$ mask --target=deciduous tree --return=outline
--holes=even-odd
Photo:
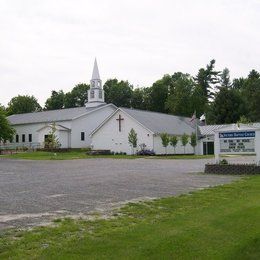
[[[19,95],[17,96],[12,98],[10,102],[8,103],[7,112],[8,115],[25,113],[36,112],[41,110],[41,106],[39,104],[37,100],[34,96],[30,96],[26,95],[25,96]]]
[[[47,99],[45,103],[45,109],[47,110],[51,110],[60,109],[64,108],[64,101],[65,95],[63,91],[64,90],[59,90],[58,92],[53,90],[50,98]]]
[[[103,89],[104,89],[105,97],[105,101],[108,103],[112,103],[117,106],[122,107],[131,107],[131,101],[133,89],[133,86],[127,81],[119,81],[116,79],[110,79],[105,82]]]
[[[170,136],[166,133],[161,133],[160,135],[163,147],[165,148],[165,154],[167,154],[167,147],[169,144],[169,140],[170,142],[169,137]]]
[[[65,108],[80,107],[84,106],[87,103],[88,99],[88,90],[90,87],[90,86],[84,83],[79,83],[69,92],[65,94],[64,99],[64,106]]]
[[[181,137],[182,146],[184,147],[184,155],[186,153],[185,150],[186,144],[187,146],[189,139],[189,137],[185,132]]]
[[[190,143],[194,150],[194,155],[195,153],[195,148],[197,145],[197,137],[195,133],[192,133],[190,139]]]
[[[170,145],[174,147],[174,153],[176,153],[176,148],[178,141],[178,137],[174,135],[170,137],[169,141]]]
[[[137,146],[137,140],[138,142],[137,134],[133,128],[132,127],[128,135],[128,141],[132,148],[132,153],[134,153],[134,148],[138,147]]]
[[[7,118],[6,117],[5,113],[0,107],[0,142],[6,142],[8,140],[12,140],[13,136],[15,132],[15,131],[11,126]]]

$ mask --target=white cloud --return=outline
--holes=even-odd
[[[93,60],[97,56],[102,77],[104,81],[108,78],[115,77],[128,80],[135,85],[148,86],[164,74],[179,71],[196,74],[199,68],[205,66],[211,58],[216,58],[218,70],[228,66],[233,77],[244,76],[253,68],[260,70],[259,59],[260,36],[258,32],[260,5],[259,1],[225,0],[212,1],[200,0],[163,0],[159,1],[135,0],[88,1],[84,0],[47,0],[43,1],[35,0],[0,0],[0,58],[0,103],[7,104],[12,97],[21,94],[35,95],[42,105],[53,89],[68,91],[78,82],[88,82],[91,75]]]

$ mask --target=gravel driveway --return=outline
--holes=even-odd
[[[39,224],[61,216],[70,215],[82,215],[95,211],[106,211],[123,202],[135,199],[137,200],[175,195],[206,187],[229,182],[239,177],[231,176],[205,175],[197,172],[203,172],[205,163],[212,160],[174,160],[152,159],[137,159],[133,160],[117,159],[93,159],[62,161],[32,161],[22,160],[0,159],[0,229],[8,227],[24,227]]]

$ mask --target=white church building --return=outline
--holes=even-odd
[[[129,154],[133,153],[131,147],[128,141],[128,134],[132,128],[137,132],[138,144],[137,148],[145,145],[146,149],[154,150],[156,154],[161,154],[165,153],[165,149],[162,145],[160,134],[163,133],[180,136],[185,133],[190,136],[195,130],[194,126],[190,123],[190,118],[181,117],[154,112],[125,108],[119,108],[112,104],[106,104],[101,80],[98,68],[97,61],[95,60],[90,86],[88,93],[88,101],[84,107],[54,110],[12,115],[7,118],[16,132],[11,145],[18,147],[43,147],[46,139],[54,122],[56,126],[56,135],[59,141],[61,148],[87,148],[107,150],[115,152],[123,152]],[[184,148],[179,141],[175,150],[177,154],[184,154]],[[189,142],[185,148],[185,153],[194,153],[193,149]],[[174,148],[168,145],[167,153],[174,153]]]

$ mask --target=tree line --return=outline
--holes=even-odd
[[[205,113],[207,124],[221,124],[234,123],[239,121],[248,122],[253,122],[260,121],[260,74],[255,70],[250,71],[247,77],[241,77],[230,80],[229,69],[225,67],[221,72],[215,69],[216,60],[211,60],[204,68],[200,68],[195,76],[181,72],[176,72],[170,76],[168,73],[148,87],[140,87],[136,88],[127,81],[115,79],[109,79],[104,83],[105,101],[108,103],[112,103],[118,106],[159,112],[189,117],[196,111],[197,118]],[[84,105],[87,101],[87,92],[90,86],[84,83],[79,83],[69,92],[65,93],[61,90],[57,91],[53,90],[50,96],[46,101],[44,107],[40,106],[37,100],[34,96],[23,96],[19,95],[11,99],[6,108],[2,107],[7,115],[32,112],[46,110],[80,107]]]

